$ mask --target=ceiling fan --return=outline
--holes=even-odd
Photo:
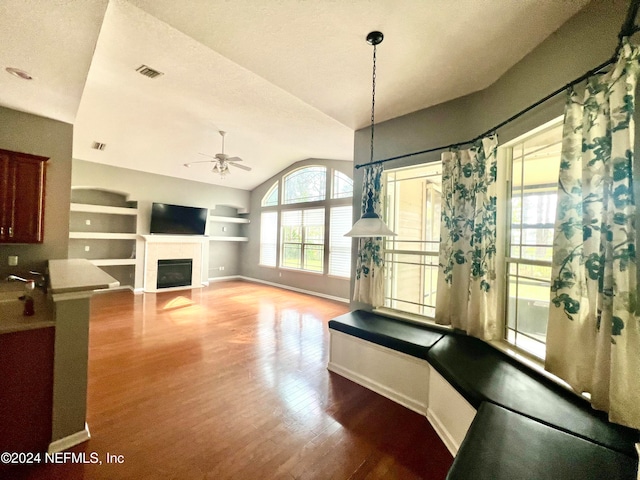
[[[198,154],[212,158],[209,160],[198,161],[185,163],[184,166],[189,167],[194,164],[201,163],[213,163],[212,172],[220,174],[221,178],[223,178],[230,173],[229,166],[233,166],[246,171],[251,171],[250,167],[237,163],[242,161],[242,159],[238,157],[230,157],[224,153],[224,141],[226,133],[225,131],[218,131],[222,138],[222,152],[214,155],[210,155],[202,153]]]

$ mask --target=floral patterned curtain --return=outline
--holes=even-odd
[[[496,252],[496,181],[497,167],[496,154],[498,141],[495,135],[479,140],[469,149],[443,153],[441,238],[435,319],[437,323],[449,325],[486,340],[498,338],[495,260]]]
[[[365,237],[358,239],[358,255],[356,261],[356,276],[353,300],[367,303],[375,307],[382,306],[384,299],[384,272],[383,241],[381,237],[373,238]],[[364,173],[362,196],[362,213],[366,212],[367,202],[371,191],[374,211],[382,217],[381,205],[382,177],[383,168],[381,164],[369,166]]]
[[[636,215],[633,191],[633,147],[635,91],[638,73],[638,50],[625,41],[615,68],[608,74],[591,78],[588,82],[583,100],[575,91],[570,90],[566,106],[554,241],[550,313],[547,337],[546,369],[567,381],[578,392],[590,392],[593,407],[607,411],[612,421],[640,429],[640,305],[638,296],[636,272]]]

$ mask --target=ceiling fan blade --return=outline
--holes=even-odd
[[[239,157],[231,157],[226,159],[226,160],[232,162],[239,162],[244,161]]]
[[[251,171],[251,167],[245,166],[247,165],[238,164],[234,162],[228,162],[229,164],[246,171]]]
[[[205,160],[203,161],[199,161],[189,162],[184,164],[185,167],[189,167],[193,164],[206,163],[210,163],[216,161],[214,160]]]

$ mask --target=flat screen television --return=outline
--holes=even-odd
[[[204,235],[208,212],[208,208],[193,207],[153,202],[151,212],[150,233],[153,234],[197,235]]]

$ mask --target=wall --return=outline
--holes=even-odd
[[[129,200],[138,202],[138,234],[149,234],[151,203],[157,202],[218,209],[209,213],[219,215],[226,215],[236,211],[246,211],[249,207],[250,195],[248,191],[137,171],[74,159],[71,175],[71,185],[75,187],[93,187],[117,191],[129,194]],[[204,280],[218,276],[238,275],[240,248],[231,242],[209,242],[209,271],[204,270]],[[137,255],[135,289],[143,288],[143,255]],[[137,251],[143,252],[143,242],[138,242]],[[236,226],[232,226],[226,234],[234,234]],[[224,273],[218,270],[219,265],[225,267]],[[221,225],[209,223],[209,228],[217,228],[212,225]]]
[[[481,134],[610,58],[614,52],[620,27],[626,15],[628,2],[619,0],[594,0],[485,90],[378,124],[375,130],[375,160],[387,158],[469,140]],[[562,114],[565,95],[560,95],[498,131],[500,143],[504,143]],[[369,162],[370,129],[366,128],[355,132],[354,151],[354,165]],[[394,168],[437,160],[442,152],[434,152],[385,163],[385,168]],[[363,169],[354,169],[354,218],[360,214]],[[353,302],[351,308],[370,308],[369,305]],[[354,241],[353,250],[353,267],[355,271],[356,246]]]
[[[72,125],[38,116],[6,108],[0,107],[0,148],[48,157],[46,176],[44,239],[43,244],[21,245],[0,244],[0,277],[4,278],[8,273],[27,272],[31,269],[41,271],[45,268],[47,259],[67,259],[70,186],[72,155],[72,141],[73,129]],[[19,255],[19,267],[7,267],[7,259],[8,255]]]
[[[291,171],[307,165],[321,165],[338,170],[351,178],[352,163],[343,161],[314,159],[308,159],[297,162],[254,189],[251,193],[250,211],[249,215],[250,223],[245,227],[249,238],[249,242],[241,246],[241,263],[240,270],[242,275],[247,277],[277,284],[314,292],[333,297],[344,299],[349,298],[349,280],[312,273],[303,272],[275,267],[265,267],[259,265],[261,204],[262,199],[271,186],[278,180]],[[297,205],[291,205],[293,209]]]

